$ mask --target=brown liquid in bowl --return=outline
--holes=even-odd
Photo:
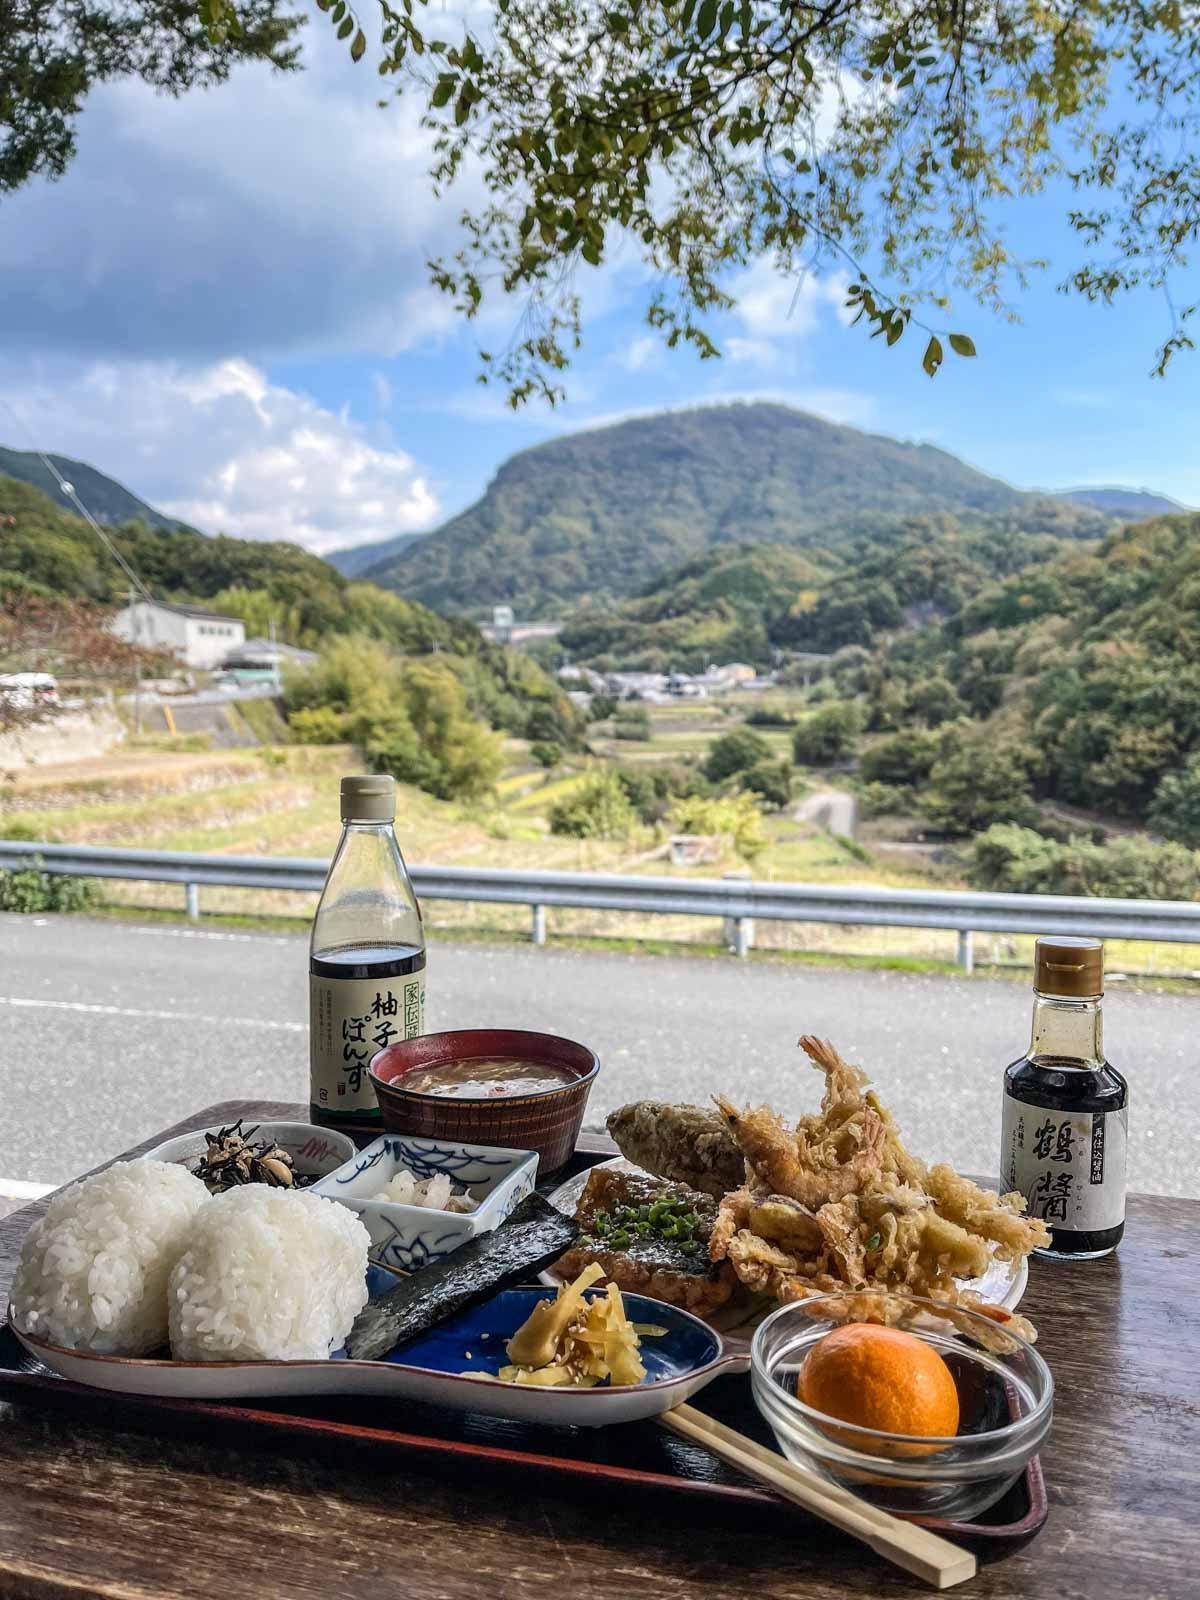
[[[485,1099],[553,1091],[574,1080],[576,1075],[569,1071],[515,1057],[474,1057],[418,1069],[396,1081],[396,1087],[412,1092],[442,1097],[470,1099]]]

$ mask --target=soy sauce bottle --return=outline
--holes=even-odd
[[[1044,1219],[1051,1232],[1050,1247],[1037,1253],[1046,1257],[1084,1259],[1103,1256],[1115,1249],[1124,1232],[1128,1090],[1126,1081],[1104,1058],[1102,1034],[1103,945],[1093,938],[1039,938],[1036,945],[1032,1038],[1028,1053],[1005,1070],[1001,1154],[1002,1190],[1022,1192],[1030,1214]]]
[[[371,1058],[390,1043],[424,1033],[426,947],[421,914],[394,831],[395,781],[388,775],[343,777],[340,790],[342,833],[314,918],[310,947],[310,1037],[311,1117],[314,1122],[360,1136],[382,1132],[381,1115],[367,1069]]]

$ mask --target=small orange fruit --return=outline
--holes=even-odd
[[[855,1426],[891,1433],[933,1437],[954,1437],[959,1426],[959,1400],[954,1378],[938,1351],[910,1333],[870,1323],[850,1323],[833,1330],[812,1346],[799,1371],[796,1388],[799,1399],[811,1408]],[[924,1453],[921,1447],[894,1446],[871,1453],[913,1454]],[[849,1445],[866,1448],[865,1443],[830,1428],[830,1435]]]

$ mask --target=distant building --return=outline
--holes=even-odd
[[[519,622],[515,620],[513,607],[506,605],[497,605],[492,608],[492,622],[479,624],[480,632],[488,642],[516,647],[523,643],[556,637],[563,627],[562,621],[532,622]]]
[[[245,644],[245,625],[239,619],[191,606],[143,600],[127,606],[117,613],[111,625],[112,632],[119,638],[139,646],[170,652],[189,667],[208,669],[221,665],[227,655]]]
[[[257,637],[246,640],[223,659],[223,670],[231,674],[241,683],[266,682],[279,683],[284,664],[307,665],[318,659],[315,652],[265,638]]]

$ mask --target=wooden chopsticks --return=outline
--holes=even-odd
[[[976,1573],[976,1556],[929,1531],[877,1508],[850,1492],[685,1404],[659,1416],[658,1423],[674,1434],[699,1444],[783,1496],[863,1542],[896,1565],[940,1590],[968,1581]]]

